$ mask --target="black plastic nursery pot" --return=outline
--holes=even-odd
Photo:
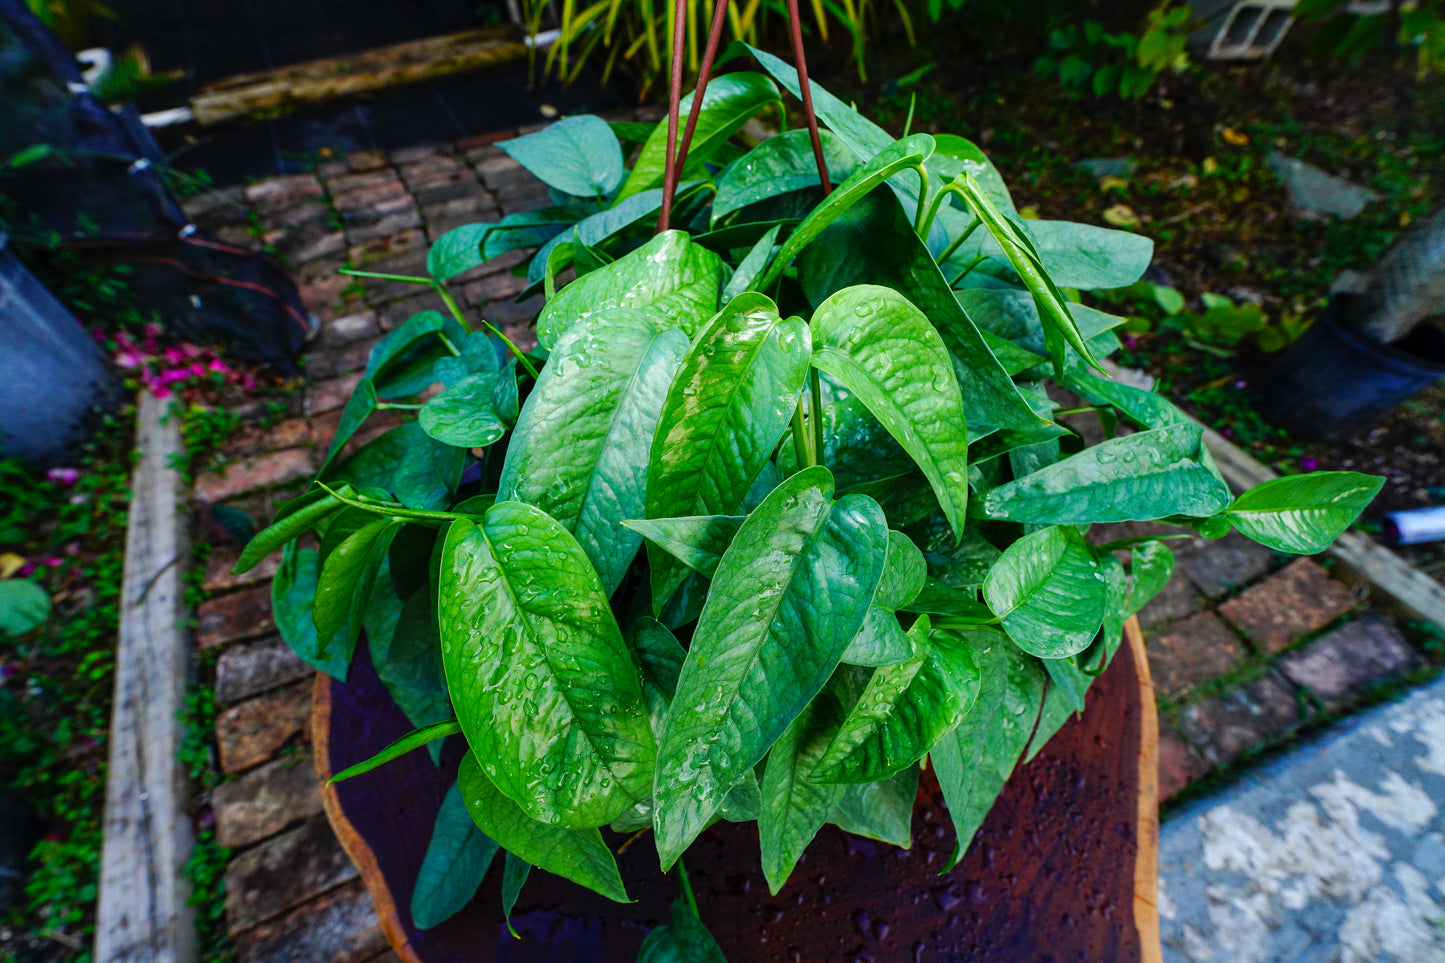
[[[1408,337],[1394,344],[1381,343],[1341,323],[1341,302],[1337,299],[1296,343],[1283,353],[1254,389],[1260,415],[1298,438],[1321,441],[1351,437],[1372,426],[1398,405],[1445,376],[1445,333],[1431,323],[1420,324]]]
[[[824,826],[778,895],[771,895],[761,872],[756,824],[716,823],[689,848],[685,862],[704,922],[733,963],[855,961],[1152,963],[1160,959],[1157,911],[1157,733],[1151,680],[1137,621],[1129,620],[1124,646],[1088,692],[1085,711],[1068,722],[1030,762],[1018,766],[961,861],[945,873],[955,835],[932,772],[924,769],[912,818],[912,845],[907,851]],[[668,921],[670,903],[680,895],[676,874],[662,875],[649,833],[630,838],[604,830],[633,902],[620,905],[540,869],[532,871],[510,918],[519,936],[510,934],[499,905],[503,860],[496,858],[474,899],[456,915],[428,931],[415,928],[408,908],[441,799],[453,781],[463,745],[452,736],[436,766],[426,751],[415,751],[363,775],[322,787],[327,817],[374,899],[383,930],[400,959],[408,963],[634,963],[647,931]],[[412,728],[377,677],[363,639],[345,684],[317,675],[311,729],[320,779],[364,759]]]

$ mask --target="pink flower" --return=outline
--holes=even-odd
[[[188,370],[190,374],[196,377],[203,377],[207,370],[205,366],[199,363],[194,363],[189,366]]]
[[[52,568],[57,568],[64,564],[63,558],[51,556],[44,559],[44,564]]]
[[[163,400],[169,397],[170,393],[169,389],[163,386],[153,386],[153,395],[158,399]]]
[[[182,362],[185,358],[184,353],[173,347],[165,349],[163,356],[168,363],[176,364]]]
[[[1138,339],[1131,335],[1125,335],[1123,341],[1126,347],[1132,350],[1137,347]]]
[[[209,362],[208,369],[213,372],[225,373],[230,370],[224,362],[218,359],[216,359]]]
[[[46,472],[47,479],[56,484],[69,485],[74,484],[78,479],[80,474],[78,470],[71,468],[52,468]]]
[[[247,375],[242,378],[242,384],[244,388],[251,389],[256,387],[257,383],[254,377],[250,375]]]

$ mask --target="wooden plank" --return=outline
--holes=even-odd
[[[1363,533],[1348,530],[1325,552],[1341,569],[1369,586],[1372,595],[1388,607],[1399,608],[1412,617],[1430,622],[1445,630],[1445,587]],[[1224,477],[1236,491],[1242,491],[1280,476],[1276,472],[1211,429],[1204,427],[1204,441]],[[1148,377],[1105,360],[1103,366],[1112,378],[1126,383],[1145,386],[1153,382]]]
[[[178,419],[165,417],[168,404],[146,393],[141,394],[137,419],[137,444],[142,457],[134,472],[125,557],[112,719],[95,951],[96,963],[189,963],[197,958],[193,911],[186,904],[190,889],[182,874],[194,843],[185,803],[188,796],[187,774],[177,758],[182,736],[179,718],[191,664],[186,632],[183,576],[188,558],[188,540],[179,505],[186,491],[181,475],[171,464],[183,451]]]
[[[1136,827],[1137,847],[1134,880],[1134,917],[1139,936],[1140,963],[1163,963],[1158,912],[1158,855],[1159,833],[1158,804],[1158,727],[1155,695],[1143,633],[1137,617],[1130,617],[1124,627],[1124,634],[1135,664],[1141,711],[1138,763],[1138,807]]]
[[[285,112],[305,105],[480,69],[523,59],[528,51],[515,27],[472,30],[381,47],[351,55],[315,60],[262,72],[239,75],[208,86],[191,99],[190,106],[197,122],[210,125],[263,113]]]

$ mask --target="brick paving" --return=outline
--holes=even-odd
[[[382,273],[425,274],[426,247],[447,229],[548,203],[545,189],[492,144],[512,131],[463,142],[359,153],[326,161],[312,174],[290,175],[193,199],[186,208],[203,228],[238,242],[273,248],[299,280],[303,299],[324,325],[303,359],[306,378],[285,418],[269,424],[263,404],[241,412],[247,422],[226,445],[226,465],[195,480],[198,504],[233,504],[264,523],[314,473],[375,340],[421,309],[441,309],[431,291],[395,282],[353,279],[336,274],[347,263]],[[1160,781],[1162,800],[1293,735],[1301,727],[1348,708],[1360,696],[1425,664],[1391,620],[1372,610],[1314,559],[1289,559],[1233,534],[1223,540],[1175,540],[1176,570],[1168,585],[1140,614],[1161,706]],[[350,963],[390,963],[375,910],[321,814],[309,743],[310,671],[275,634],[269,595],[276,556],[243,577],[229,575],[238,549],[217,544],[207,563],[204,586],[211,597],[197,608],[197,645],[216,652],[217,745],[225,780],[211,795],[219,838],[234,853],[226,874],[228,921],[242,963],[303,959]],[[487,317],[524,348],[536,342],[530,324],[541,301],[513,302],[525,283],[509,273],[520,253],[457,277],[452,288],[466,311]],[[1095,526],[1088,536],[1097,543],[1166,530],[1139,523]]]

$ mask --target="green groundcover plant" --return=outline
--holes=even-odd
[[[933,767],[957,830],[956,863],[1018,761],[1029,758],[1067,721],[1119,645],[1123,624],[1169,579],[1173,557],[1157,538],[1093,547],[1082,537],[1091,523],[1160,518],[1216,538],[1233,529],[1282,552],[1318,553],[1359,515],[1381,479],[1347,472],[1285,477],[1233,498],[1192,423],[1160,395],[1102,378],[1095,361],[1114,349],[1117,318],[1076,303],[1078,289],[1114,289],[1136,281],[1151,259],[1151,242],[1133,234],[1059,221],[1021,221],[997,171],[971,142],[950,134],[892,137],[814,83],[822,149],[835,189],[823,192],[807,130],[790,130],[745,150],[732,138],[746,120],[799,90],[791,66],[747,47],[762,70],[727,73],[708,86],[670,221],[683,229],[653,233],[663,199],[667,123],[647,134],[628,169],[616,132],[597,117],[575,117],[500,146],[554,189],[554,206],[449,232],[430,250],[429,280],[453,315],[422,311],[376,345],[315,484],[248,545],[238,570],[281,548],[284,562],[274,583],[276,621],[289,644],[319,669],[343,679],[363,629],[380,677],[418,729],[355,772],[459,732],[470,749],[440,813],[411,909],[419,926],[435,925],[467,903],[499,848],[506,851],[508,902],[532,865],[622,901],[627,889],[600,829],[650,831],[665,870],[714,819],[758,821],[763,872],[775,892],[824,823],[905,847],[921,764]],[[524,270],[545,297],[535,352],[525,354],[490,328],[472,331],[445,287],[449,278],[519,248],[537,248]],[[348,440],[377,409],[413,410],[417,416],[343,457]],[[682,902],[674,923],[649,937],[650,947],[709,939]],[[1090,447],[1061,417],[1095,411],[1111,437]],[[1063,412],[1044,390],[1050,378],[1087,402]]]

